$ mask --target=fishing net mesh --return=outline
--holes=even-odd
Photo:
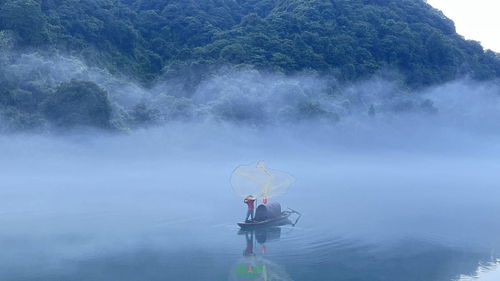
[[[266,168],[263,162],[261,161],[256,164],[238,166],[233,172],[231,176],[231,184],[233,189],[236,194],[244,198],[249,195],[253,195],[256,199],[271,198],[284,194],[295,181],[294,177],[284,172]]]

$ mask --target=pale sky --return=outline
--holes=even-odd
[[[500,0],[428,0],[427,2],[436,8],[442,11],[446,16],[454,21],[458,33],[462,35],[467,39],[479,41],[485,49],[489,49],[500,53]]]

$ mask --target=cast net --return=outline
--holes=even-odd
[[[266,168],[263,161],[260,161],[256,164],[238,166],[233,172],[231,176],[231,184],[233,189],[236,194],[244,198],[252,194],[257,199],[263,199],[272,198],[286,193],[290,186],[295,182],[295,178],[289,174],[281,171]]]

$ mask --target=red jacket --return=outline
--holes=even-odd
[[[247,199],[245,199],[244,202],[245,203],[248,205],[248,210],[254,210],[254,204],[255,200]]]

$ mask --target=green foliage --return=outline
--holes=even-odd
[[[143,126],[155,123],[158,120],[159,116],[158,118],[159,113],[155,110],[150,108],[150,106],[144,101],[142,101],[134,107],[131,113],[133,124],[137,126]]]
[[[298,108],[299,114],[298,116],[303,116],[306,118],[311,118],[309,119],[318,118],[333,121],[337,121],[340,119],[338,115],[333,112],[331,112],[322,108],[320,104],[316,103],[301,103]]]
[[[46,18],[41,9],[40,3],[34,0],[7,0],[0,7],[0,29],[15,30],[24,42],[33,46],[38,46],[48,41],[48,36],[46,28]]]
[[[292,0],[285,1],[267,0],[174,0],[170,1],[114,0],[4,0],[0,6],[0,30],[13,30],[22,40],[23,46],[37,46],[44,45],[80,55],[89,63],[138,77],[144,81],[151,81],[163,73],[183,71],[190,67],[223,63],[252,65],[264,69],[275,69],[290,73],[311,69],[324,72],[337,73],[341,79],[352,80],[363,78],[383,69],[397,70],[402,74],[406,84],[414,88],[450,80],[467,73],[478,79],[486,79],[500,76],[500,61],[497,55],[484,52],[481,46],[456,34],[453,22],[422,0]]]
[[[77,126],[89,126],[107,129],[111,127],[110,122],[112,109],[109,101],[107,97],[107,93],[94,83],[86,81],[73,80],[66,83],[62,83],[53,94],[48,97],[43,106],[43,111],[47,119],[51,121],[56,125],[65,128],[69,128]]]
[[[456,33],[453,22],[422,0],[149,0],[0,0],[0,56],[4,50],[34,49],[68,54],[82,58],[87,64],[106,68],[112,73],[122,73],[147,84],[160,77],[172,78],[183,92],[192,93],[196,86],[221,65],[251,66],[258,70],[269,70],[292,74],[299,72],[317,72],[335,75],[340,80],[355,81],[385,70],[396,73],[402,84],[410,88],[417,88],[444,82],[467,75],[477,79],[488,79],[500,77],[500,54],[484,50],[478,42],[466,40]],[[207,113],[192,111],[192,101],[187,97],[171,97],[166,94],[163,100],[137,104],[134,108],[115,109],[113,118],[106,92],[93,83],[75,80],[58,86],[47,77],[43,68],[28,72],[22,77],[14,77],[17,71],[3,71],[2,66],[16,63],[14,58],[0,57],[0,118],[6,123],[18,128],[44,127],[48,122],[62,127],[87,126],[111,128],[123,122],[138,126],[161,120],[181,119]],[[236,100],[223,100],[209,108],[218,119],[257,124],[266,117],[261,104],[240,98]],[[314,101],[303,100],[295,107],[283,108],[277,117],[288,120],[297,115],[334,122],[339,118],[336,109],[323,108]],[[421,111],[431,113],[436,111],[432,103],[401,99],[393,105],[393,111]],[[367,115],[378,115],[378,108],[372,105],[367,111]]]

